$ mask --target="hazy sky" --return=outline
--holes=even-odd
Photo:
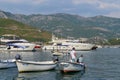
[[[13,13],[26,14],[48,14],[59,13],[63,13],[76,14],[81,16],[88,17],[100,15],[108,16],[112,17],[116,17],[120,18],[120,0],[0,0],[0,10],[1,10]]]

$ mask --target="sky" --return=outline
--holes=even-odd
[[[120,18],[120,0],[0,0],[0,10],[13,13],[14,14],[23,14],[27,15],[34,14],[49,14],[62,13],[66,13],[71,14],[78,15],[86,17],[90,17],[102,15],[105,16]]]

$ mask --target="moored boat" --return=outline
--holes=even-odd
[[[60,65],[60,71],[65,73],[72,72],[77,72],[85,70],[85,64],[81,63],[73,62],[61,62]]]
[[[34,50],[36,44],[28,42],[27,40],[23,39],[22,39],[18,36],[11,34],[4,34],[6,35],[2,35],[0,38],[0,50],[4,50],[15,51],[30,51]]]
[[[62,56],[64,53],[58,50],[57,51],[53,50],[55,51],[51,51],[51,52],[53,55],[54,56]]]
[[[52,40],[50,43],[52,44],[48,45],[44,45],[42,48],[42,50],[64,50],[62,51],[70,50],[74,47],[76,50],[80,51],[84,51],[93,50],[97,48],[95,45],[96,44],[84,43],[83,43],[78,40],[62,39],[55,38],[53,35]]]
[[[4,69],[9,68],[17,67],[16,64],[15,60],[16,61],[15,59],[10,59],[8,60],[0,60],[0,69]]]
[[[11,42],[7,43],[7,47],[4,49],[3,50],[17,51],[33,51],[35,46],[35,44],[34,43],[24,42],[18,41],[14,41],[16,42]]]
[[[23,72],[36,71],[45,71],[55,69],[56,65],[57,67],[57,62],[49,61],[38,61],[40,62],[34,61],[26,61],[18,60],[16,61],[17,67],[19,72]]]

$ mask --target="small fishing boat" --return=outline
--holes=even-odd
[[[70,72],[77,72],[85,70],[85,64],[76,62],[61,62],[60,65],[60,71],[65,73]]]
[[[62,56],[63,54],[63,53],[58,51],[54,51],[52,52],[53,56]]]
[[[17,67],[16,64],[16,60],[14,59],[10,59],[8,60],[0,60],[0,69],[4,69],[9,68]]]
[[[23,72],[36,71],[43,71],[55,69],[56,65],[57,67],[57,62],[51,61],[38,61],[40,62],[36,61],[26,61],[18,60],[16,61],[17,67],[19,72]]]

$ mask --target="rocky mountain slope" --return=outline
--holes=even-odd
[[[26,24],[39,28],[43,30],[52,32],[65,37],[73,37],[77,38],[84,37],[88,38],[95,37],[99,37],[97,36],[104,38],[106,38],[107,39],[120,37],[120,18],[115,18],[103,16],[87,17],[83,17],[78,15],[74,15],[62,13],[52,14],[47,15],[37,14],[26,15],[20,14],[13,14],[9,12],[0,11],[0,18],[8,18],[13,19]]]

